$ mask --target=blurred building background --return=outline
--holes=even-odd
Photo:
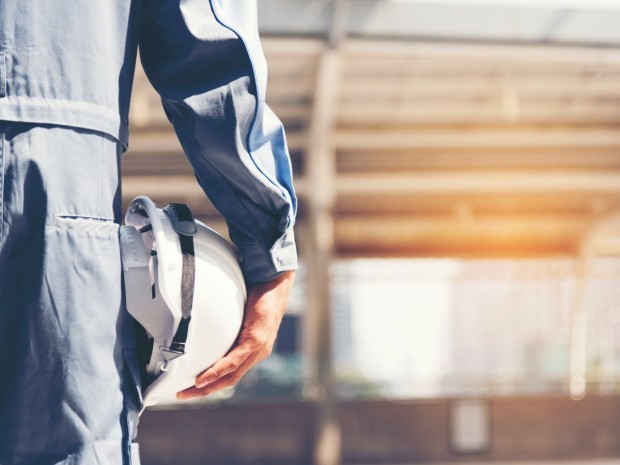
[[[620,48],[620,0],[262,0],[258,2],[263,45],[269,66],[268,103],[285,124],[300,206],[296,228],[301,265],[274,354],[254,370],[233,390],[198,402],[166,404],[143,414],[139,439],[144,465],[234,464],[303,465],[476,462],[535,460],[620,464]],[[201,219],[226,235],[226,224],[202,192],[164,114],[157,94],[139,69],[132,101],[130,150],[124,156],[123,202],[145,193],[160,204],[185,200]]]

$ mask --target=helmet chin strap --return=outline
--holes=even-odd
[[[162,210],[169,216],[173,228],[179,236],[182,258],[181,301],[181,305],[182,317],[172,341],[168,347],[163,345],[158,348],[165,359],[166,363],[179,357],[184,355],[192,309],[195,283],[195,257],[193,237],[197,233],[197,228],[191,211],[187,205],[179,203],[171,203]]]

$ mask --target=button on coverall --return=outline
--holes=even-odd
[[[293,228],[297,207],[283,125],[265,103],[266,67],[256,26],[256,0],[0,0],[0,465],[138,465],[137,431],[138,413],[142,405],[133,318],[126,311],[118,233],[122,217],[120,176],[122,157],[129,147],[128,114],[137,50],[148,78],[160,95],[165,110],[202,189],[226,219],[231,238],[241,252],[243,273],[248,284],[266,281],[298,266]]]

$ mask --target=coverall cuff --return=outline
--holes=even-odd
[[[298,262],[296,246],[293,227],[291,225],[273,244],[267,241],[247,244],[236,244],[241,256],[241,267],[245,278],[246,286],[269,281],[281,275],[285,271],[298,269]]]

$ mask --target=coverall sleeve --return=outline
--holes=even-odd
[[[256,0],[144,0],[142,14],[139,49],[142,65],[149,80],[159,94],[166,114],[194,171],[198,183],[226,221],[230,236],[241,254],[241,265],[247,285],[268,281],[285,271],[297,269],[297,254],[293,228],[296,216],[297,202],[292,181],[292,170],[283,124],[265,103],[267,69],[257,27]]]

